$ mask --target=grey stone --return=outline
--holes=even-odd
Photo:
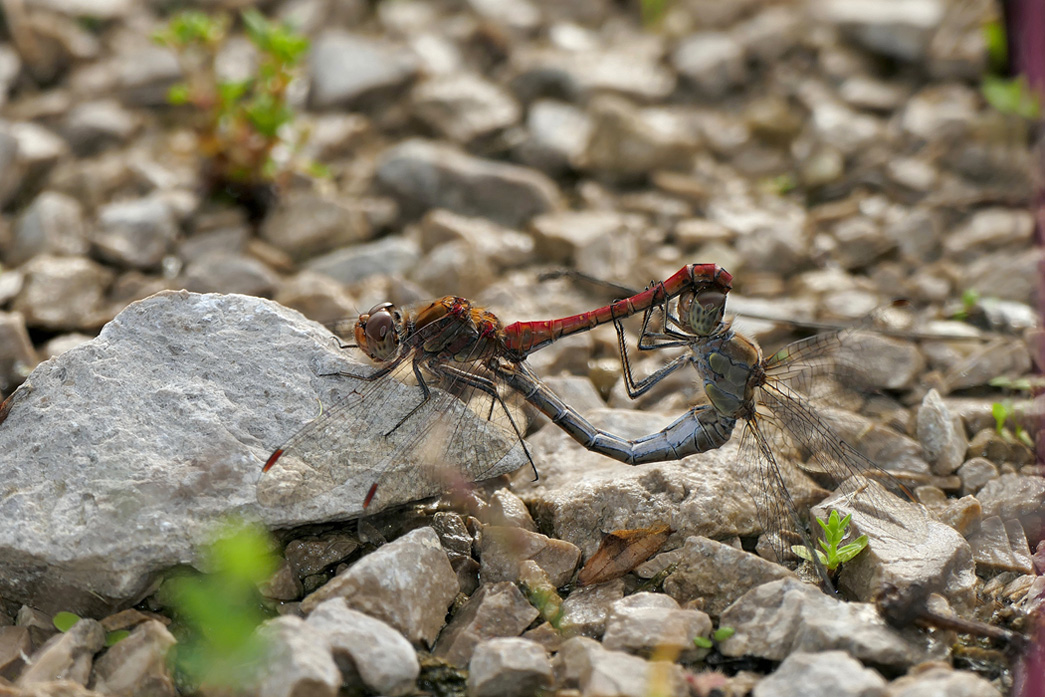
[[[28,326],[55,330],[86,329],[98,328],[107,318],[104,305],[105,293],[113,277],[113,272],[88,259],[76,257],[57,257],[46,255],[38,255],[22,266],[25,277],[24,285],[12,304],[12,308],[24,315]]]
[[[560,207],[560,194],[554,182],[535,170],[473,157],[447,145],[418,139],[411,139],[386,150],[378,160],[376,176],[379,183],[393,195],[408,214],[417,215],[431,208],[441,207],[465,215],[481,216],[510,227],[520,226],[533,217]]]
[[[1029,371],[1031,366],[1030,355],[1024,342],[1001,338],[979,347],[945,373],[944,378],[947,388],[951,390],[957,390],[986,385],[995,378],[1001,375],[1022,375]]]
[[[998,467],[984,457],[973,457],[960,466],[957,472],[962,481],[962,495],[975,494],[987,483],[999,475]]]
[[[649,42],[632,42],[618,41],[610,50],[588,47],[574,51],[551,48],[513,51],[510,62],[515,73],[511,86],[522,102],[529,102],[538,97],[551,94],[564,96],[569,101],[584,103],[595,95],[608,93],[635,99],[647,103],[659,102],[671,94],[677,82],[674,73],[661,64],[661,52],[658,47],[651,50]]]
[[[397,49],[389,43],[331,28],[315,39],[309,58],[309,70],[311,81],[309,96],[310,105],[316,109],[368,107],[393,97],[409,85],[416,75],[418,68],[416,59],[409,54]]]
[[[934,474],[947,475],[954,473],[963,464],[968,446],[968,442],[960,419],[950,413],[937,391],[933,389],[927,392],[917,413],[917,433],[927,459],[932,467]]]
[[[171,86],[182,77],[181,66],[172,49],[143,42],[134,48],[121,52],[113,62],[113,70],[116,74],[120,100],[131,106],[167,106],[167,94]]]
[[[61,130],[74,153],[81,156],[91,155],[114,146],[125,144],[135,135],[141,123],[140,117],[122,106],[119,102],[110,99],[78,103],[65,118]]]
[[[644,227],[644,222],[641,216],[610,211],[570,211],[543,215],[532,220],[531,228],[536,250],[541,257],[551,262],[578,267],[583,272],[595,274],[599,272],[592,257],[605,257],[604,252],[610,257],[602,267],[604,272],[624,273],[633,267],[638,254],[637,247],[639,237]]]
[[[0,388],[7,391],[22,383],[39,361],[28,334],[24,318],[18,313],[8,313],[0,312]]]
[[[869,480],[861,483],[856,490],[849,484],[811,510],[818,518],[826,519],[828,510],[837,510],[840,516],[853,515],[851,526],[854,535],[867,534],[870,540],[868,548],[854,559],[844,565],[839,585],[861,600],[868,601],[875,597],[886,584],[898,587],[917,587],[942,594],[957,607],[966,608],[972,603],[976,581],[970,548],[960,534],[950,527],[936,520],[921,506],[903,500],[889,493],[879,483]]]
[[[483,248],[461,240],[439,245],[417,263],[410,274],[409,279],[427,290],[431,297],[454,295],[465,297],[474,297],[494,281],[496,272],[494,266],[486,256]]]
[[[167,654],[177,641],[161,622],[154,620],[147,620],[132,630],[130,634],[112,646],[95,662],[92,674],[92,687],[99,692],[118,697],[135,697],[141,693],[157,697],[174,696],[176,692],[167,661]]]
[[[991,208],[978,211],[945,237],[943,246],[946,253],[956,261],[963,263],[971,261],[981,254],[1006,246],[1024,248],[1031,242],[1034,226],[1033,219],[1029,211],[1015,210],[1004,208]]]
[[[0,47],[0,109],[7,103],[8,95],[11,87],[18,75],[21,68],[21,60],[16,50],[10,46]]]
[[[462,145],[487,137],[517,123],[521,115],[521,109],[511,94],[499,86],[475,74],[463,72],[434,77],[419,83],[413,90],[411,96],[413,114],[441,136]]]
[[[0,630],[0,676],[7,680],[13,680],[21,671],[25,665],[25,661],[32,652],[32,645],[28,628],[17,626],[2,626]]]
[[[603,97],[594,101],[589,108],[592,122],[592,129],[585,149],[580,156],[578,165],[600,176],[628,179],[644,177],[654,170],[689,170],[700,144],[691,123],[680,114],[665,108],[639,109],[619,97]]]
[[[988,681],[972,672],[955,670],[950,667],[931,663],[926,669],[898,678],[889,685],[888,697],[936,697],[941,694],[950,697],[1001,697],[1001,693]]]
[[[135,200],[112,203],[100,208],[98,216],[97,227],[90,232],[90,238],[95,251],[104,259],[126,267],[144,269],[155,268],[172,248],[179,233],[178,225],[168,204],[155,196]]]
[[[979,530],[968,538],[978,571],[1013,571],[1025,574],[1032,574],[1034,569],[1027,538],[1019,522],[1015,520],[1004,521],[996,515],[982,520]]]
[[[865,75],[854,75],[844,80],[839,87],[839,96],[847,103],[855,108],[886,112],[890,112],[900,107],[907,96],[906,90],[896,84]]]
[[[375,693],[397,697],[414,692],[420,668],[416,653],[411,645],[400,633],[384,622],[349,608],[343,598],[333,598],[318,605],[307,618],[306,625],[312,629],[328,644],[343,676],[343,686],[350,688],[361,685]]]
[[[327,324],[350,317],[358,313],[358,309],[353,298],[347,293],[343,285],[326,275],[305,270],[279,283],[273,299],[281,305],[299,311],[308,318],[323,324]]]
[[[300,695],[308,695],[314,697],[335,697],[342,683],[342,677],[331,654],[330,648],[325,641],[320,640],[318,630],[307,625],[301,618],[294,616],[282,616],[266,623],[259,630],[265,641],[266,653],[258,679],[256,693],[261,697],[296,697]]]
[[[196,260],[187,265],[179,279],[180,286],[190,291],[200,293],[236,293],[255,296],[272,296],[279,279],[275,272],[256,258],[239,254],[217,254]]]
[[[679,556],[678,565],[664,581],[664,592],[681,603],[702,599],[704,611],[716,617],[739,597],[753,588],[773,580],[784,578],[793,578],[793,574],[782,566],[729,545],[702,537],[695,536],[687,538]]]
[[[355,284],[374,276],[388,276],[401,275],[415,267],[421,257],[419,246],[416,242],[402,236],[390,236],[371,242],[342,248],[314,258],[307,263],[306,268],[310,271],[326,275],[346,285]]]
[[[303,612],[310,612],[328,598],[345,597],[349,607],[386,622],[415,644],[431,645],[443,626],[447,609],[459,590],[457,579],[435,532],[430,528],[422,528],[411,532],[361,559],[304,600],[301,605]]]
[[[467,686],[469,697],[526,697],[540,692],[551,687],[553,676],[551,662],[544,648],[532,641],[520,638],[497,638],[483,642],[477,648],[469,666]]]
[[[434,655],[460,667],[466,667],[472,658],[473,653],[485,640],[497,637],[517,637],[536,619],[539,613],[526,599],[514,583],[506,582],[484,583],[460,609],[440,635],[433,650]]]
[[[51,615],[26,605],[22,605],[18,610],[15,621],[16,626],[24,627],[29,631],[32,646],[39,647],[52,637],[57,634],[57,629],[53,624]]]
[[[516,154],[521,162],[552,174],[563,172],[575,166],[586,147],[592,130],[591,118],[585,111],[571,104],[542,98],[529,106],[526,119],[527,137],[516,149]]]
[[[605,650],[597,641],[584,637],[574,637],[563,643],[553,662],[556,684],[566,689],[578,689],[584,697],[643,697],[649,694],[650,686],[656,683],[661,694],[672,697],[681,697],[689,693],[680,667],[666,662],[648,662],[639,657],[622,652]]]
[[[873,605],[864,603],[847,603],[824,594],[814,587],[792,579],[780,579],[753,589],[739,599],[722,614],[719,625],[735,628],[735,634],[720,644],[720,651],[727,656],[753,656],[779,661],[796,652],[842,650],[861,661],[896,669],[904,669],[925,659],[926,649],[903,634],[886,625]]]
[[[536,526],[524,502],[508,489],[499,489],[492,494],[488,502],[487,520],[491,525],[500,526],[514,527],[536,533]]]
[[[483,527],[479,545],[481,568],[480,572],[484,582],[514,581],[518,578],[520,562],[529,559],[534,561],[550,575],[554,587],[562,586],[572,577],[580,558],[581,552],[576,546],[568,542],[518,528],[491,526]]]
[[[722,97],[733,88],[743,84],[747,77],[746,60],[743,46],[727,33],[706,31],[692,34],[680,41],[672,56],[672,61],[679,74],[688,79],[702,96],[714,99]]]
[[[105,633],[100,623],[92,619],[81,619],[66,632],[58,634],[52,637],[32,655],[28,665],[16,681],[16,685],[21,687],[63,679],[86,686],[89,678],[94,655],[104,647]]]
[[[52,254],[62,256],[84,256],[89,249],[84,222],[82,206],[74,199],[61,193],[46,191],[38,195],[25,209],[15,222],[11,239],[4,249],[4,259],[7,264],[17,266],[39,254]]]
[[[956,83],[930,85],[921,90],[907,101],[901,116],[901,127],[910,135],[925,141],[933,142],[963,131],[968,123],[974,121],[978,103],[975,91],[964,85]]]
[[[0,433],[0,475],[16,492],[0,501],[0,518],[13,522],[0,529],[0,592],[6,598],[54,603],[45,610],[88,611],[137,600],[159,570],[196,561],[195,550],[210,538],[213,523],[233,511],[253,512],[274,527],[357,517],[363,512],[363,499],[374,478],[369,465],[345,474],[344,485],[305,501],[258,507],[256,501],[272,491],[256,487],[262,464],[275,444],[316,416],[317,400],[328,403],[351,391],[354,381],[334,374],[338,368],[360,372],[365,366],[352,362],[321,327],[274,303],[245,297],[166,292],[130,306],[93,341],[39,366],[9,401],[10,411]],[[443,489],[429,482],[430,489],[410,493],[388,486],[380,496],[391,505],[430,496]],[[386,396],[394,404],[397,395],[416,403],[416,388],[389,386]],[[483,428],[486,421],[465,411],[455,413]],[[522,466],[526,459],[518,452],[511,468]],[[446,573],[455,578],[441,550]],[[447,602],[457,593],[454,579]]]
[[[869,266],[879,258],[893,249],[893,244],[889,238],[883,234],[877,223],[864,216],[854,216],[841,221],[832,227],[830,233],[837,245],[834,256],[842,267],[848,269],[855,269]]]
[[[857,112],[842,104],[830,99],[816,100],[811,106],[812,111],[811,118],[814,133],[820,144],[836,149],[842,156],[852,156],[868,148],[883,137],[883,123],[874,116]]]
[[[603,583],[575,588],[563,602],[561,615],[559,619],[559,628],[565,637],[580,635],[596,638],[602,637],[606,626],[607,618],[614,603],[622,599],[624,595],[624,579],[619,578]]]
[[[334,531],[315,537],[299,538],[288,543],[284,552],[286,559],[300,577],[316,574],[331,565],[342,561],[347,558],[360,546],[357,539],[347,534]]]
[[[423,219],[419,227],[422,249],[429,252],[446,243],[463,243],[479,250],[482,257],[486,258],[496,271],[532,264],[536,260],[534,240],[530,235],[498,225],[485,218],[463,216],[444,209],[431,210]]]
[[[46,177],[59,160],[69,151],[65,141],[43,126],[29,122],[5,123],[0,121],[0,205],[6,205],[21,193],[29,191]]]
[[[881,3],[874,0],[820,0],[814,6],[816,13],[825,20],[836,25],[868,49],[885,56],[911,62],[919,62],[925,57],[933,34],[944,18],[945,5],[937,0],[887,0]]]
[[[693,641],[698,637],[708,637],[712,628],[711,620],[707,614],[699,610],[683,610],[673,601],[668,605],[664,603],[670,597],[649,593],[636,593],[614,603],[608,615],[603,640],[604,647],[609,650],[621,650],[647,657],[655,655],[662,660],[667,656],[676,661],[693,661],[701,659],[707,654],[707,649],[698,648]]]
[[[259,590],[264,597],[284,601],[293,601],[302,597],[304,589],[300,579],[289,562],[284,559],[279,565],[274,573],[270,575],[268,579],[259,584]]]
[[[887,694],[885,681],[879,673],[863,665],[843,651],[825,651],[817,653],[795,652],[789,655],[774,672],[760,681],[754,688],[752,697],[883,697]]]
[[[990,481],[978,492],[977,497],[982,505],[985,517],[998,516],[1004,521],[1015,519],[1020,520],[1027,530],[1040,530],[1045,521],[1045,480],[1040,476],[1026,476],[1014,474],[1006,474]]]
[[[276,207],[266,216],[260,231],[261,237],[296,260],[303,260],[348,245],[357,244],[371,238],[372,231],[366,216],[366,205],[364,201],[338,200],[312,193],[299,193],[281,198]]]

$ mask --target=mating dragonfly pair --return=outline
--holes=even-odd
[[[359,382],[355,389],[271,453],[258,486],[259,503],[272,507],[316,497],[339,487],[352,471],[366,470],[372,479],[368,490],[355,493],[368,511],[402,502],[403,481],[421,496],[438,493],[462,481],[483,480],[518,449],[534,467],[523,438],[518,400],[528,402],[586,448],[632,465],[675,460],[722,446],[730,440],[739,420],[743,427],[739,461],[756,465],[760,481],[759,521],[764,532],[798,531],[805,545],[812,544],[789,495],[778,459],[793,455],[780,447],[788,440],[806,459],[802,467],[854,492],[866,487],[865,476],[892,481],[841,436],[816,412],[811,399],[823,381],[847,384],[860,381],[854,358],[866,333],[851,329],[798,341],[767,359],[755,343],[734,330],[724,311],[733,276],[714,264],[690,264],[644,291],[595,310],[561,319],[503,325],[494,315],[462,298],[448,296],[409,313],[384,302],[359,317],[354,327],[355,345],[380,367],[368,374],[340,373]],[[599,429],[556,396],[526,364],[527,355],[561,338],[612,322],[616,327],[627,393],[636,399],[677,369],[693,365],[709,402],[693,408],[661,431],[632,441]],[[689,350],[643,380],[634,378],[622,320],[643,313],[639,350],[685,347]],[[786,556],[785,544],[774,545],[779,556]]]

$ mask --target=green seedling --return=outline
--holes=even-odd
[[[716,645],[732,637],[735,633],[735,628],[724,626],[715,630],[712,634],[710,638],[699,636],[694,638],[693,642],[698,648],[711,649]]]
[[[74,613],[66,611],[60,611],[52,618],[52,622],[56,629],[63,633],[68,631],[82,618]],[[116,630],[107,632],[105,640],[105,646],[110,647],[126,637],[131,633],[127,630]]]
[[[849,514],[840,519],[837,511],[832,510],[827,520],[815,519],[824,532],[824,538],[817,541],[823,550],[815,550],[819,562],[829,571],[834,571],[842,564],[851,560],[866,548],[868,544],[868,539],[867,535],[862,535],[851,542],[843,545],[842,543],[848,533],[848,527],[852,516]],[[791,550],[801,558],[813,562],[812,553],[803,545],[794,545]]]
[[[174,662],[180,679],[194,686],[204,685],[216,688],[230,688],[249,683],[265,654],[265,645],[255,629],[270,616],[258,591],[258,584],[271,577],[278,564],[270,539],[264,529],[241,523],[232,523],[221,530],[214,541],[203,550],[201,563],[210,573],[181,575],[167,580],[156,596],[169,610],[175,621],[171,629],[180,642],[175,646]]]
[[[1016,411],[1013,401],[1008,399],[992,403],[992,414],[995,420],[997,433],[1008,439],[1014,439],[1032,449],[1035,447],[1033,440],[1027,432],[1015,420]],[[1011,428],[1007,426],[1011,421]]]
[[[640,0],[640,7],[641,21],[644,27],[652,29],[660,26],[664,19],[670,6],[671,0]]]
[[[298,152],[305,134],[293,128],[295,114],[288,101],[288,91],[309,48],[309,40],[286,25],[269,20],[256,10],[248,9],[241,13],[243,28],[259,53],[255,73],[242,80],[220,78],[216,70],[216,59],[227,39],[231,23],[226,15],[213,16],[197,11],[185,11],[174,16],[153,38],[159,44],[170,47],[177,53],[186,80],[171,88],[167,100],[174,105],[185,105],[193,108],[199,149],[203,158],[202,166],[210,191],[260,195],[257,191],[282,186],[294,170],[319,173],[320,165],[300,167],[292,155]],[[249,207],[251,201],[240,201]]]
[[[961,301],[962,307],[952,315],[952,319],[963,321],[968,319],[972,314],[980,300],[980,294],[976,289],[970,288],[964,291],[961,296]]]

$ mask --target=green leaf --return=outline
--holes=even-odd
[[[732,637],[735,633],[735,628],[727,626],[721,626],[711,635],[715,642],[722,642]]]
[[[837,551],[835,556],[837,564],[842,564],[851,560],[863,551],[868,546],[868,536],[862,535],[852,542],[841,547]]]
[[[986,46],[990,68],[993,72],[1002,72],[1007,68],[1008,56],[1008,46],[1005,28],[1001,21],[995,20],[985,24],[982,29],[984,41]]]
[[[130,635],[130,631],[126,630],[117,630],[106,633],[105,646],[110,647]]]
[[[332,173],[330,169],[326,164],[316,161],[311,161],[307,164],[306,173],[314,178],[321,179],[328,179],[332,177]]]
[[[981,93],[989,104],[1001,113],[1014,115],[1033,120],[1039,118],[1041,114],[1041,97],[1031,88],[1022,76],[1013,79],[1009,79],[992,76],[985,76],[981,85]]]
[[[167,100],[169,104],[177,106],[189,103],[191,94],[188,85],[183,83],[179,83],[170,87],[167,93]]]
[[[713,644],[712,640],[706,637],[700,636],[696,636],[693,640],[694,645],[698,648],[709,649],[713,648]]]
[[[61,632],[66,632],[74,626],[81,618],[72,612],[62,611],[55,614],[52,620],[53,625]]]
[[[993,402],[991,411],[996,424],[996,431],[1000,434],[1004,428],[1009,413],[1005,404],[1001,402]]]

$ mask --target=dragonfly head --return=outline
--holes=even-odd
[[[710,288],[695,292],[689,291],[680,294],[678,304],[678,311],[680,322],[685,330],[698,336],[712,336],[720,331],[725,311],[726,293],[718,289]]]
[[[400,341],[400,332],[402,325],[402,316],[392,303],[386,302],[374,306],[366,313],[360,315],[356,323],[354,332],[357,344],[373,361],[386,362],[395,357],[399,349]]]

